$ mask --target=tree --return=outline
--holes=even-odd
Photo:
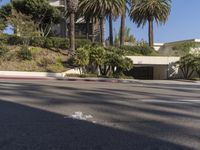
[[[192,75],[194,72],[195,61],[195,57],[191,54],[188,54],[188,55],[181,57],[179,61],[177,62],[178,66],[181,71],[183,75],[184,79],[190,79]]]
[[[70,27],[69,31],[70,35],[69,33],[70,43],[70,50],[74,52],[75,50],[75,14],[77,10],[78,6],[79,0],[67,0],[67,6],[70,20],[70,24],[69,29]]]
[[[134,36],[135,35],[131,35],[131,29],[129,28],[125,28],[125,30],[123,34],[124,38],[123,36],[123,42],[127,42],[132,45],[136,44],[136,40]],[[121,38],[120,40],[121,36],[121,28],[118,34],[119,35],[115,37],[115,45],[119,45],[122,46],[124,45],[120,45],[120,42]]]
[[[46,0],[17,0],[12,2],[13,7],[15,10],[24,14],[31,17],[33,21],[39,25],[38,27],[40,32],[42,36],[48,36],[50,32],[53,25],[59,23],[61,18],[61,12],[56,8],[50,5],[48,1]]]
[[[40,33],[37,32],[38,25],[35,23],[34,22],[31,18],[31,17],[24,14],[20,12],[15,11],[17,10],[12,10],[12,14],[7,18],[8,22],[12,25],[13,28],[17,29],[17,32],[18,36],[22,36],[23,38],[23,45],[28,47],[29,43],[31,37],[36,35]]]
[[[125,38],[126,24],[126,16],[127,10],[130,10],[128,9],[134,2],[135,4],[136,0],[124,0],[124,3],[122,9],[121,18],[120,33],[119,37],[120,39],[120,46],[123,46],[125,43]]]
[[[197,56],[194,61],[194,68],[197,73],[200,79],[200,56]]]
[[[138,0],[138,2],[133,5],[130,11],[130,17],[134,23],[136,23],[138,27],[142,26],[143,27],[148,21],[149,27],[149,46],[152,47],[154,46],[154,36],[153,25],[154,21],[158,24],[162,24],[166,23],[167,20],[171,10],[171,0]]]
[[[107,16],[109,17],[110,35],[110,40],[111,46],[113,43],[113,28],[112,24],[113,16],[119,15],[119,14],[121,11],[123,5],[123,1],[125,0],[94,0],[81,0],[79,4],[79,12],[80,12],[84,15],[90,18],[96,18],[99,20],[100,26],[100,41],[103,45],[104,41],[104,31],[105,17]]]
[[[5,5],[0,8],[0,31],[3,32],[3,30],[7,27],[8,23],[8,19],[7,19],[11,14],[12,6],[9,4]]]
[[[110,0],[111,4],[110,5],[107,9],[109,9],[106,11],[108,11],[107,15],[109,19],[109,37],[110,45],[112,46],[114,45],[113,41],[114,43],[113,30],[113,19],[116,19],[121,13],[122,15],[124,3],[125,0],[112,0],[112,1]]]

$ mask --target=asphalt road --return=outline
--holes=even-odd
[[[55,81],[40,81],[8,80],[6,81],[0,80],[0,150],[200,150],[200,84],[196,83],[186,83],[175,81],[141,81],[134,84],[104,83],[92,82],[77,82]],[[83,116],[77,116],[81,111]],[[77,117],[83,117],[78,119]]]

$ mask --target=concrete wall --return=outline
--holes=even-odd
[[[154,71],[153,75],[154,73],[154,79],[157,80],[168,79],[168,66],[166,65],[155,65],[154,67],[153,65]]]
[[[131,59],[135,65],[169,65],[170,63],[174,63],[180,60],[180,57],[168,57],[152,56],[126,56]]]

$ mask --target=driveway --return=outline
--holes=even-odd
[[[0,150],[200,150],[200,84],[176,81],[141,81],[131,84],[88,82],[50,81],[52,80],[42,81],[18,80],[0,80]]]

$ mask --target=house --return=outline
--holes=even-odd
[[[76,22],[75,29],[75,34],[76,38],[88,38],[94,41],[98,41],[99,39],[100,27],[98,21],[95,20],[91,21],[87,24],[85,20],[83,18],[79,18]],[[55,25],[52,30],[53,34],[56,36],[64,37],[68,37],[68,27],[67,27],[69,24],[68,19],[67,22],[65,18],[63,18],[63,19],[60,23],[60,24]],[[64,0],[49,0],[50,5],[51,5],[58,8],[64,13],[67,8],[66,7],[66,1]]]
[[[177,57],[170,55],[173,51],[173,47],[178,44],[181,44],[187,42],[194,42],[196,46],[195,48],[191,48],[191,53],[200,53],[200,39],[192,39],[188,40],[178,41],[167,43],[155,43],[153,48],[161,54],[161,56],[126,56],[129,58],[133,61],[134,65],[134,69],[129,73],[129,75],[133,75],[135,79],[152,79],[159,80],[168,79],[181,78],[183,77],[181,72],[176,64],[176,62],[180,60],[180,57]],[[194,73],[193,76],[194,77],[198,76]]]
[[[160,51],[158,52],[162,55],[167,55],[165,56],[169,55],[173,55],[173,48],[174,46],[188,42],[196,43],[195,44],[195,48],[193,48],[191,49],[191,53],[199,53],[200,51],[200,39],[191,39],[187,40],[184,40],[172,42],[164,43],[155,43],[154,49],[158,51]]]

